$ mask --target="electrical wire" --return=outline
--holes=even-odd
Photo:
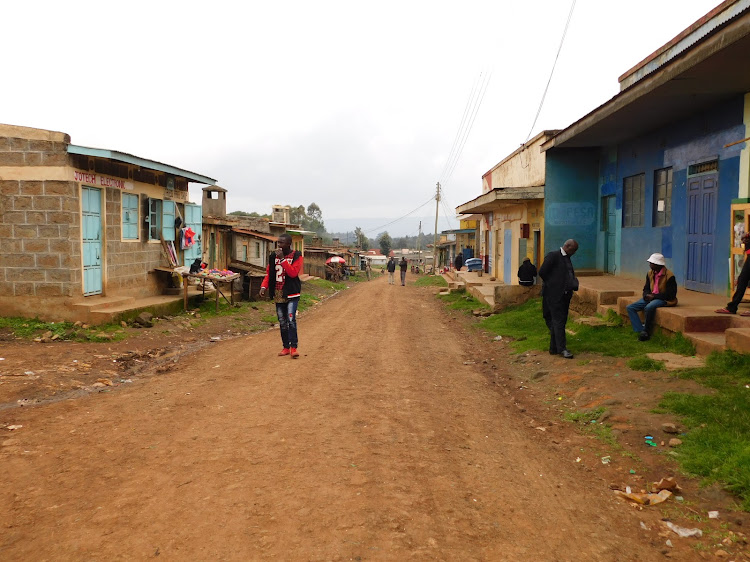
[[[457,164],[462,154],[466,141],[467,141],[475,120],[480,108],[492,75],[491,72],[485,75],[486,77],[480,88],[481,92],[477,96],[470,121],[464,132],[463,138],[452,164],[444,178],[443,183],[447,183],[456,167]]]
[[[576,2],[576,0],[572,0],[571,6],[560,43],[555,58],[550,75],[543,93],[537,112],[527,137],[526,142],[530,139],[535,126],[542,109],[550,84],[567,32]]]
[[[368,234],[377,231],[393,224],[411,215],[425,206],[434,200],[436,196],[432,196],[427,201],[408,213],[396,219],[381,226],[363,231],[363,234]]]
[[[455,136],[448,156],[439,177],[442,179],[445,175],[458,145],[462,130],[463,130],[465,125],[467,116],[478,85],[483,75],[480,73],[473,85],[468,99],[467,100],[465,108]]]

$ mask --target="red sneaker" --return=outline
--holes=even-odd
[[[290,349],[288,348],[283,348],[278,354],[278,356],[283,356],[290,355]]]
[[[290,354],[293,359],[295,359],[299,357],[299,354],[296,348],[292,347],[290,350]]]

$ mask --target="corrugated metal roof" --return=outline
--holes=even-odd
[[[694,23],[645,59],[629,70],[618,79],[623,90],[635,84],[649,74],[668,63],[710,34],[714,31],[750,8],[750,0],[726,0]]]
[[[197,183],[208,184],[215,184],[218,180],[205,176],[169,165],[128,154],[106,149],[93,148],[69,144],[66,151],[71,154],[76,154],[109,159],[134,165],[153,170],[164,172],[173,175],[185,178]]]
[[[247,229],[240,228],[234,227],[236,228],[232,228],[232,231],[237,233],[244,234],[258,238],[259,238],[274,242],[277,240],[277,237],[275,236]]]

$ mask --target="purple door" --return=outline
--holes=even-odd
[[[716,204],[718,193],[718,175],[714,173],[688,178],[687,262],[685,288],[702,292],[711,293],[713,288],[713,269],[715,242]]]

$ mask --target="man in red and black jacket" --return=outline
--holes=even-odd
[[[301,282],[298,275],[302,272],[303,258],[302,253],[291,249],[292,237],[287,233],[283,233],[277,240],[277,248],[274,253],[269,256],[269,264],[259,292],[262,298],[268,292],[271,299],[275,301],[277,316],[279,322],[283,349],[279,352],[279,356],[285,356],[289,355],[294,359],[298,357],[298,338],[296,316],[301,290]],[[274,280],[269,281],[273,270]]]

